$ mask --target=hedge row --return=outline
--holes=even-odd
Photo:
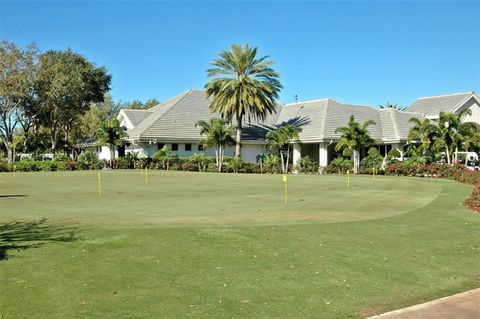
[[[404,176],[431,177],[444,178],[476,186],[480,186],[480,172],[469,170],[465,165],[459,164],[452,165],[440,164],[427,164],[407,165],[404,163],[396,162],[398,163],[390,163],[385,170],[385,175]]]

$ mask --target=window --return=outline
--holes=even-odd
[[[198,147],[198,151],[203,151],[204,149],[204,148],[203,144],[199,144]]]
[[[171,150],[174,151],[178,151],[178,144],[174,143],[176,144],[171,144]]]
[[[162,149],[165,145],[164,143],[157,143],[158,150]]]
[[[190,152],[192,149],[192,144],[185,144],[185,151],[186,151]]]

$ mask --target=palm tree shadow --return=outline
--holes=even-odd
[[[36,220],[31,220],[13,221],[4,223],[0,223],[0,260],[7,259],[7,254],[8,250],[16,249],[17,250],[22,249],[35,248],[47,243],[56,242],[71,242],[76,240],[75,234],[77,233],[79,227],[70,225],[62,225],[58,223],[47,223],[47,218]]]
[[[249,123],[245,125],[242,134],[242,139],[248,140],[265,139],[268,132],[275,130],[285,125],[291,125],[297,127],[302,127],[310,123],[310,119],[307,117],[295,117],[293,118],[275,125],[271,124],[270,125],[262,123]]]
[[[297,127],[302,127],[309,124],[311,122],[309,117],[304,117],[306,116],[301,117],[297,116],[297,117],[292,118],[287,121],[284,121],[276,125],[277,128],[279,128],[286,125],[291,125]]]

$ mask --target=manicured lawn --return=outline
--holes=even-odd
[[[480,215],[467,210],[462,203],[471,190],[470,186],[445,180],[385,177],[353,177],[351,190],[346,189],[345,176],[289,176],[289,204],[283,203],[283,186],[280,176],[149,171],[148,184],[138,171],[103,172],[103,195],[99,197],[97,191],[97,172],[67,172],[0,174],[0,224],[0,241],[13,232],[24,240],[53,236],[57,241],[40,241],[38,246],[20,250],[8,249],[8,259],[0,261],[0,315],[9,318],[360,318],[480,286]],[[39,225],[23,224],[27,221],[37,221]]]

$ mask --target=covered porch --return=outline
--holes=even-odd
[[[343,153],[335,151],[336,142],[330,141],[331,142],[303,143],[297,143],[293,145],[292,163],[295,165],[297,165],[301,157],[309,156],[313,161],[318,162],[320,167],[326,166],[334,159],[341,156]],[[401,155],[401,160],[403,160],[404,151],[403,150],[403,143],[393,143],[391,144],[380,144],[375,146],[379,151],[380,155],[386,156],[391,149],[398,149]],[[365,157],[367,150],[362,150],[361,154],[361,158]]]

